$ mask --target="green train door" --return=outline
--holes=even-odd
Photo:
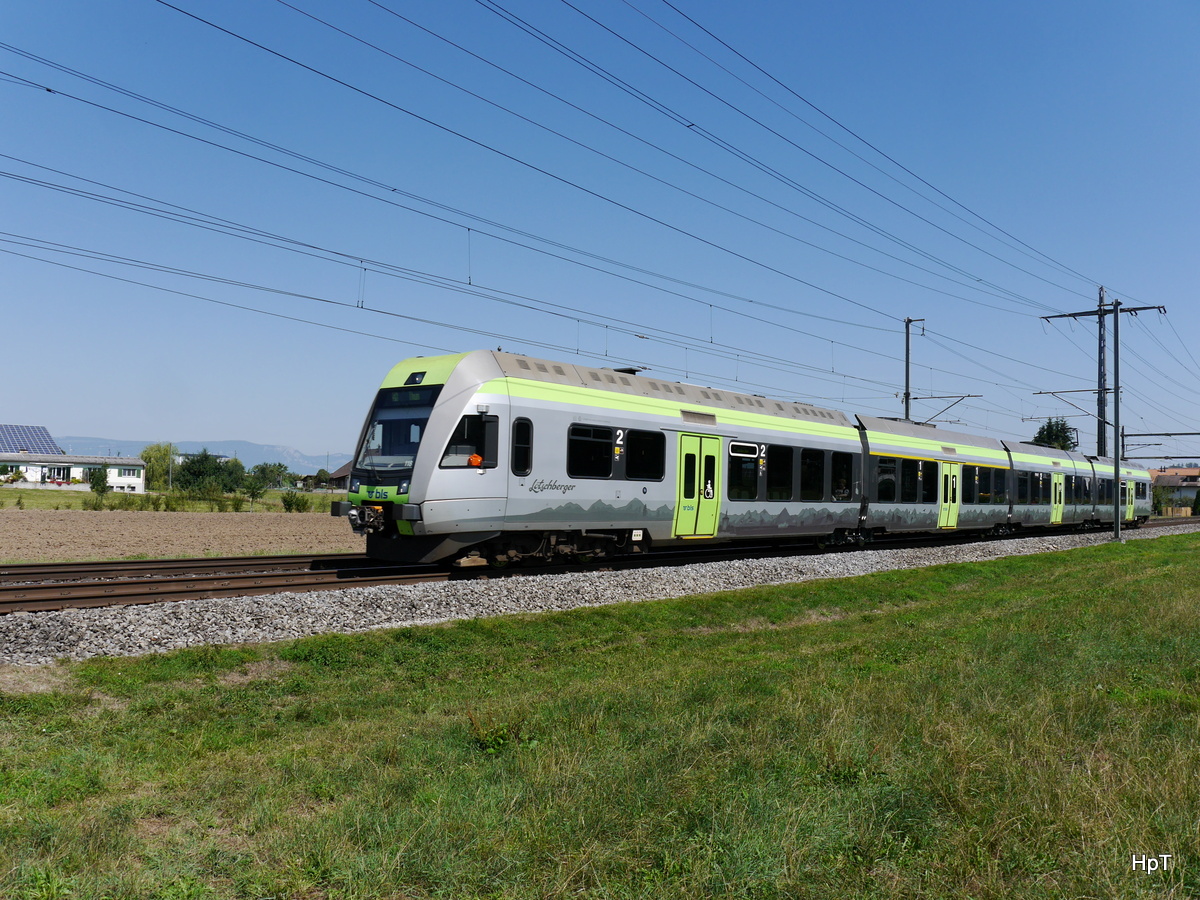
[[[950,463],[941,463],[942,480],[941,501],[938,524],[938,528],[957,528],[960,506],[960,499],[959,488],[961,477],[962,464]]]
[[[1064,473],[1051,473],[1051,525],[1061,525],[1064,517],[1064,488],[1065,480]]]
[[[1135,483],[1131,482],[1121,481],[1122,501],[1125,508],[1125,517],[1126,521],[1130,521],[1134,520],[1136,516],[1135,507]]]
[[[713,537],[716,533],[719,508],[719,483],[721,439],[717,437],[691,434],[680,434],[676,513],[674,521],[674,534],[678,537]]]

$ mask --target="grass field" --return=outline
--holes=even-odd
[[[74,491],[0,486],[0,509],[87,509],[85,501],[93,500],[95,496],[91,491]],[[189,498],[183,494],[163,495],[171,497],[170,511],[197,512],[222,511],[235,511],[230,497],[213,500]],[[272,489],[252,505],[247,498],[241,499],[237,512],[284,512],[283,491]],[[155,495],[109,492],[104,499],[106,509],[144,509],[148,500]],[[319,491],[300,495],[310,500],[310,512],[328,515],[332,500],[345,499],[345,493]],[[156,508],[163,509],[165,504],[161,500]]]
[[[54,692],[0,694],[0,896],[18,898],[524,898],[873,897],[972,898],[1200,897],[1200,573],[1197,536],[1179,536],[1052,554],[540,616],[524,616],[246,648],[200,649],[152,657],[71,664]],[[1135,870],[1132,857],[1165,855],[1160,871]]]

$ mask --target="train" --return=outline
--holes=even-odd
[[[355,451],[347,499],[332,504],[331,514],[347,517],[354,532],[365,536],[368,556],[396,562],[500,567],[522,562],[569,561],[579,563],[688,545],[778,542],[863,545],[887,535],[960,533],[998,535],[1034,529],[1111,527],[1118,510],[1123,522],[1136,527],[1151,516],[1151,480],[1148,471],[1122,464],[1117,478],[1113,460],[1023,442],[967,434],[905,420],[877,417],[657,378],[632,368],[594,368],[497,351],[408,358],[390,370],[374,398]]]

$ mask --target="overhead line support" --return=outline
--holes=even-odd
[[[1098,408],[1097,412],[1098,456],[1103,456],[1103,440],[1105,415],[1106,377],[1104,316],[1114,315],[1113,364],[1113,379],[1114,413],[1112,422],[1114,447],[1113,460],[1114,475],[1113,484],[1114,528],[1114,540],[1119,541],[1122,516],[1120,483],[1121,479],[1120,467],[1123,449],[1120,422],[1120,374],[1119,363],[1120,351],[1119,326],[1121,313],[1137,314],[1142,311],[1156,310],[1165,315],[1165,306],[1124,307],[1119,299],[1107,305],[1105,289],[1101,286],[1099,290],[1099,301],[1097,310],[1047,316],[1042,316],[1043,320],[1097,316],[1099,324]]]

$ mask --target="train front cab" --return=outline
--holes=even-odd
[[[405,562],[424,562],[442,558],[492,535],[503,513],[504,480],[496,474],[500,415],[505,398],[497,396],[494,410],[473,402],[479,384],[496,373],[489,354],[478,353],[407,359],[393,368],[385,378],[369,411],[356,450],[347,501],[333,504],[330,514],[348,516],[354,532],[366,535],[368,556]],[[436,503],[424,504],[432,480],[438,479]]]

